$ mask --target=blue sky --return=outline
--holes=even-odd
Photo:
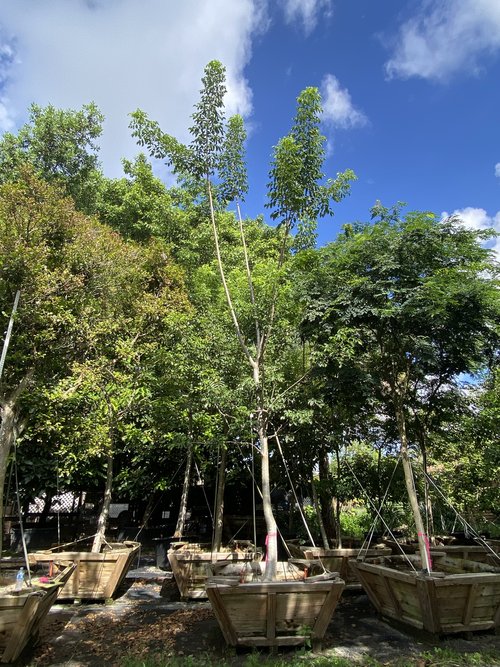
[[[228,68],[228,111],[243,113],[249,130],[248,153],[250,192],[243,213],[253,216],[263,212],[272,146],[291,128],[297,94],[308,85],[320,87],[325,109],[323,130],[328,140],[327,176],[351,167],[359,177],[349,198],[338,205],[334,219],[319,224],[319,244],[334,239],[342,223],[369,219],[369,209],[378,198],[387,206],[401,199],[412,209],[432,210],[437,214],[459,212],[469,226],[500,228],[500,0],[194,0],[0,0],[0,131],[15,131],[25,120],[30,101],[75,109],[93,99],[106,115],[101,154],[104,170],[110,176],[121,175],[120,158],[137,153],[128,131],[128,114],[139,106],[169,132],[185,140],[205,63],[216,57]]]

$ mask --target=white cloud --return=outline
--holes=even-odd
[[[1,133],[10,131],[14,129],[15,124],[12,112],[9,107],[9,102],[4,98],[0,98],[0,131]]]
[[[398,34],[392,58],[386,64],[386,71],[389,77],[407,78],[416,76],[428,79],[443,80],[448,78],[459,71],[477,72],[480,56],[496,53],[500,48],[500,2],[496,0],[422,0],[422,7],[419,13],[402,25]]]
[[[495,176],[500,178],[500,162],[495,165]]]
[[[328,18],[331,14],[331,0],[282,0],[282,4],[286,20],[289,24],[298,21],[302,24],[306,35],[310,34],[316,26],[320,16],[323,11]]]
[[[321,87],[323,102],[324,120],[336,127],[345,129],[367,125],[368,119],[364,114],[353,106],[350,94],[346,88],[342,88],[337,78],[331,74],[327,74],[322,81]]]
[[[500,210],[493,216],[489,216],[487,212],[482,208],[466,207],[467,208],[455,210],[452,215],[458,216],[466,226],[474,230],[483,230],[492,229],[500,234]],[[487,241],[486,246],[494,250],[498,260],[500,260],[500,238]],[[446,212],[442,212],[442,218],[446,218],[450,215]]]
[[[228,85],[227,112],[248,115],[252,107],[252,95],[243,71],[251,56],[251,39],[255,33],[265,28],[265,0],[184,0],[178,3],[159,0],[63,0],[10,0],[2,2],[0,34],[0,129],[8,129],[25,121],[30,103],[75,109],[93,100],[106,116],[100,154],[107,175],[121,175],[120,158],[133,156],[139,151],[128,129],[128,114],[139,107],[159,122],[164,130],[186,140],[191,113],[199,93],[204,66],[214,58],[226,64]]]

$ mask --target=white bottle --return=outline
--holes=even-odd
[[[23,567],[21,567],[18,572],[16,576],[15,591],[21,591],[23,587],[24,581],[24,576],[25,576]]]

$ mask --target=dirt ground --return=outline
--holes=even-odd
[[[115,601],[110,604],[57,604],[51,610],[42,630],[39,645],[24,654],[18,664],[40,667],[115,667],[127,656],[143,658],[154,651],[181,656],[210,654],[215,657],[230,657],[231,662],[236,665],[243,662],[246,654],[244,649],[228,652],[209,603],[201,601],[181,602],[171,575],[150,565],[130,572]],[[379,618],[363,591],[346,591],[343,595],[328,629],[323,646],[323,654],[349,658],[354,664],[368,655],[384,663],[405,656],[417,655],[436,646],[445,647],[465,653],[500,650],[500,638],[492,633],[475,634],[471,640],[458,635],[441,641],[403,631]]]

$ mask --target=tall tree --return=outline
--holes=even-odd
[[[378,219],[374,224],[347,228],[337,241],[322,252],[321,266],[308,286],[309,320],[315,323],[317,340],[327,346],[335,339],[349,338],[356,354],[348,361],[370,377],[378,395],[397,424],[406,483],[418,533],[422,563],[428,565],[424,527],[417,500],[411,466],[411,445],[408,428],[412,400],[438,376],[442,383],[456,383],[461,373],[472,372],[486,364],[497,343],[495,328],[499,315],[498,290],[495,265],[489,252],[479,245],[489,234],[466,229],[455,217],[440,221],[433,214],[416,212],[401,218],[399,206],[389,210],[378,204],[371,213]]]
[[[123,406],[128,399],[121,397],[128,384],[133,395],[136,390],[131,382],[134,376],[146,377],[146,362],[166,325],[169,313],[187,308],[181,273],[172,265],[162,243],[152,243],[147,248],[124,242],[117,233],[74,210],[74,204],[56,188],[38,179],[30,169],[25,169],[17,183],[0,185],[0,296],[4,313],[18,289],[21,295],[8,357],[0,388],[1,425],[0,430],[0,494],[2,491],[7,459],[14,443],[29,423],[34,405],[40,411],[44,402],[66,382],[60,393],[67,396],[86,386],[85,402],[101,406],[108,416],[123,415]],[[109,399],[97,401],[98,386]],[[97,378],[95,384],[83,381],[90,376]],[[95,401],[89,400],[93,389]]]
[[[347,194],[353,175],[350,171],[323,185],[318,182],[322,179],[321,166],[324,158],[323,139],[318,130],[321,108],[319,93],[316,89],[307,89],[299,96],[297,116],[290,136],[281,141],[275,150],[269,193],[273,219],[279,219],[279,249],[272,265],[267,267],[268,276],[265,302],[257,304],[253,286],[255,273],[247,260],[245,266],[253,314],[253,327],[249,332],[244,328],[230,289],[222,256],[213,185],[221,177],[224,181],[219,187],[222,197],[243,199],[246,183],[243,169],[241,124],[235,121],[229,127],[225,140],[224,111],[225,69],[218,61],[212,61],[206,67],[199,101],[196,105],[191,129],[192,141],[189,147],[183,146],[171,136],[163,134],[158,126],[139,111],[133,115],[132,127],[141,144],[146,145],[155,157],[166,157],[176,173],[190,175],[205,182],[217,262],[219,273],[234,331],[250,370],[254,389],[254,412],[260,445],[263,505],[267,529],[267,556],[266,579],[271,580],[275,577],[277,554],[277,528],[272,509],[269,462],[269,439],[272,373],[266,375],[271,343],[277,329],[277,310],[283,295],[283,267],[291,246],[291,233],[296,225],[305,244],[311,243],[317,216],[332,214],[331,201],[337,201]]]

